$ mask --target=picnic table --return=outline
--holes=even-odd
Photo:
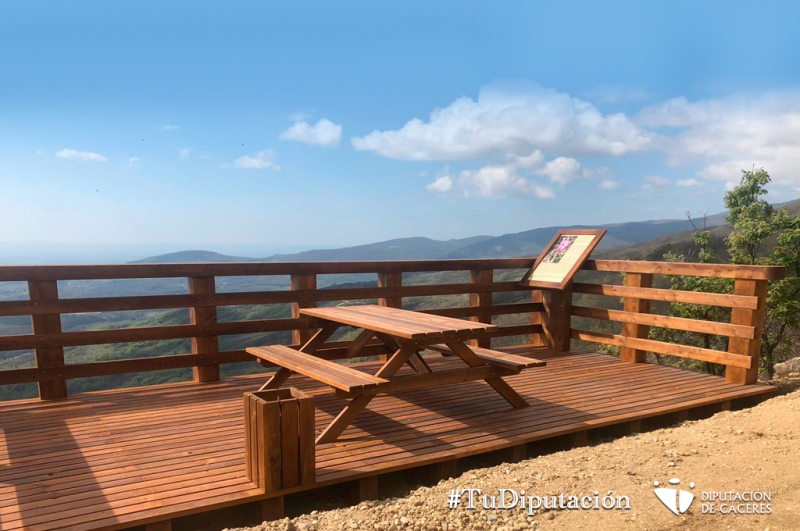
[[[528,407],[527,402],[503,380],[503,376],[518,374],[522,369],[544,366],[544,361],[488,349],[468,346],[466,341],[478,333],[495,330],[495,325],[481,323],[374,305],[361,305],[306,309],[301,309],[300,314],[311,318],[319,330],[298,350],[282,345],[252,347],[245,349],[264,364],[280,366],[261,389],[277,389],[295,372],[331,386],[336,395],[351,400],[316,440],[316,444],[333,442],[378,393],[394,393],[477,380],[484,380],[515,408]],[[361,350],[375,338],[393,352],[374,375],[315,356],[315,352],[342,326],[349,326],[363,330],[348,347],[348,357],[356,357]],[[460,358],[466,366],[457,368],[433,371],[419,352],[426,349],[437,351],[444,355]],[[398,370],[407,363],[417,374],[397,376]]]

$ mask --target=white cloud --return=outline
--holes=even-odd
[[[690,166],[696,171],[696,178],[661,182],[645,180],[641,189],[651,191],[667,185],[698,186],[705,178],[738,183],[741,168],[766,167],[777,187],[800,189],[800,90],[735,95],[714,99],[691,101],[685,98],[677,98],[644,107],[634,116],[602,113],[595,105],[562,92],[532,84],[498,82],[481,87],[477,98],[461,97],[444,107],[435,109],[424,119],[414,118],[395,130],[376,131],[351,139],[355,149],[375,152],[386,157],[405,160],[474,161],[485,167],[510,167],[519,172],[530,170],[529,175],[545,175],[562,186],[576,179],[592,177],[613,180],[603,174],[603,168],[591,169],[581,167],[583,157],[616,157],[647,151],[663,154],[666,166]],[[607,85],[585,93],[590,100],[598,102],[637,101],[652,97],[644,89]]]
[[[66,159],[86,161],[91,161],[106,162],[107,158],[99,154],[92,152],[82,152],[71,149],[63,149],[54,154],[58,157]]]
[[[765,167],[778,185],[800,186],[800,91],[783,91],[749,95],[736,95],[723,98],[690,102],[685,98],[678,98],[645,108],[638,114],[637,123],[650,128],[677,128],[670,135],[661,137],[658,147],[670,157],[670,162],[684,165],[701,163],[704,167],[697,173],[700,177],[730,182],[739,180],[741,169]]]
[[[517,195],[526,195],[544,199],[556,196],[551,189],[531,182],[519,175],[513,166],[493,166],[489,165],[476,170],[463,170],[456,176],[447,174],[438,176],[434,181],[427,186],[428,190],[439,192],[460,191],[465,197],[476,196],[498,199],[512,194]]]
[[[179,157],[184,160],[189,158],[190,156],[190,149],[186,148],[179,148],[178,151]]]
[[[592,169],[582,167],[580,163],[575,159],[566,157],[559,157],[544,164],[537,168],[532,167],[533,172],[539,175],[545,175],[549,177],[551,181],[561,185],[562,187],[574,180],[581,179],[589,179],[597,177],[610,177],[611,173],[608,168],[602,167]]]
[[[293,140],[303,142],[308,144],[329,147],[335,146],[339,144],[342,136],[342,127],[324,118],[312,125],[305,121],[298,122],[280,134],[280,138],[286,140]]]
[[[603,189],[604,190],[610,190],[618,188],[621,184],[619,182],[611,179],[604,179],[599,183],[599,188]]]
[[[274,165],[273,154],[271,150],[263,150],[258,152],[253,156],[242,156],[231,163],[231,166],[241,169],[263,169],[268,168]]]
[[[580,163],[576,160],[572,158],[563,157],[559,157],[551,161],[547,162],[539,172],[549,177],[551,181],[563,185],[582,176],[581,167]]]
[[[126,166],[130,167],[134,167],[139,165],[140,161],[141,160],[137,157],[130,157]]]
[[[396,131],[376,131],[351,141],[357,150],[371,150],[387,157],[408,160],[465,160],[488,156],[502,157],[510,155],[520,157],[529,156],[537,151],[553,152],[566,156],[597,155],[618,155],[645,150],[650,146],[654,135],[643,129],[623,114],[604,115],[592,104],[559,92],[533,84],[507,83],[494,83],[481,88],[476,101],[466,97],[459,98],[447,107],[433,110],[427,123],[415,118]]]
[[[169,131],[178,130],[180,127],[177,125],[165,125],[160,127],[161,130]]]
[[[451,176],[447,175],[444,175],[439,177],[434,181],[426,186],[429,191],[442,192],[447,192],[453,189],[454,182]]]
[[[530,154],[523,156],[519,156],[509,153],[504,155],[503,159],[505,162],[518,168],[540,168],[544,163],[544,155],[540,150],[536,150]]]

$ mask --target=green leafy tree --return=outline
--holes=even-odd
[[[777,360],[796,354],[798,337],[800,330],[800,217],[790,215],[785,208],[777,210],[763,198],[767,193],[766,186],[771,180],[769,174],[763,168],[751,171],[743,170],[740,184],[725,195],[725,206],[731,211],[727,219],[734,231],[727,238],[731,260],[735,264],[766,265],[777,265],[786,267],[786,279],[771,283],[768,293],[765,324],[762,336],[761,362],[770,379],[774,373],[774,366]]]

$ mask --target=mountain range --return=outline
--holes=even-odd
[[[251,261],[273,261],[278,262],[387,260],[444,259],[493,258],[538,255],[560,227],[551,226],[497,236],[480,235],[462,239],[436,240],[424,237],[401,238],[363,245],[334,249],[321,249],[289,254],[278,254],[263,258],[237,257],[204,250],[189,250],[149,257],[132,263],[238,262]],[[630,246],[692,231],[694,227],[689,219],[670,219],[627,222],[600,226],[596,225],[576,225],[565,228],[606,228],[608,232],[599,245],[598,251]],[[693,221],[700,227],[704,226],[709,229],[723,227],[726,223],[727,211]],[[777,207],[786,206],[795,213],[800,210],[800,200],[773,205]]]

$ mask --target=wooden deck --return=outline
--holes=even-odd
[[[0,404],[0,526],[3,530],[118,529],[265,498],[244,477],[242,392],[256,390],[266,379],[262,376],[248,376],[201,384],[186,383],[85,394],[54,402],[30,400]],[[585,352],[552,353],[526,346],[508,350],[546,360],[547,367],[529,369],[506,379],[532,406],[517,411],[482,381],[376,398],[335,443],[317,447],[317,487],[495,450],[603,426],[622,423],[773,392],[771,386],[727,384],[723,378],[644,363],[626,363],[611,357]],[[288,384],[316,394],[316,429],[324,428],[341,408],[343,401],[304,377],[293,376]],[[459,361],[434,357],[430,362],[433,370]]]

